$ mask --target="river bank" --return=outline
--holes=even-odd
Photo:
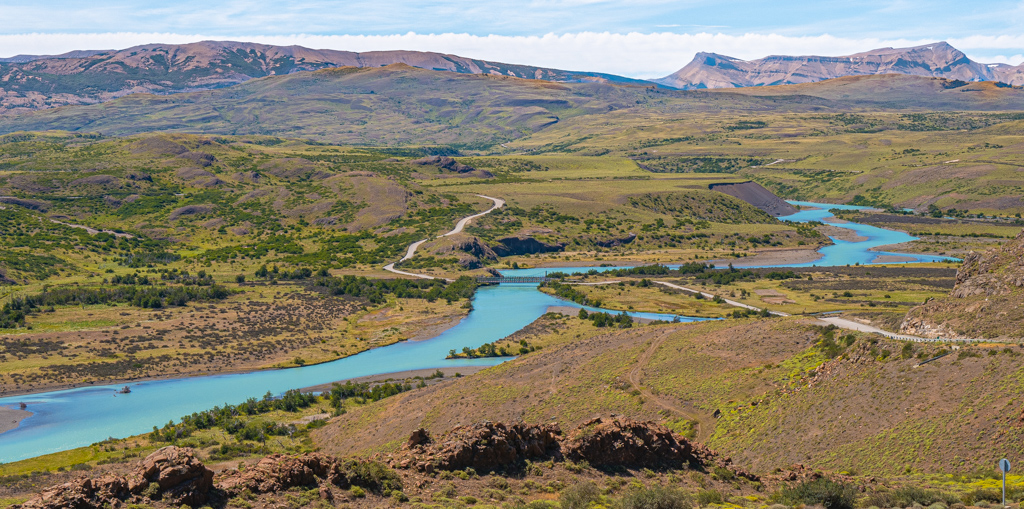
[[[725,267],[730,263],[736,268],[744,268],[801,264],[809,264],[821,259],[823,255],[813,248],[806,249],[784,248],[786,249],[765,250],[757,251],[754,255],[736,259],[719,259],[710,261],[718,267]]]
[[[0,433],[2,433],[17,428],[21,421],[34,414],[29,411],[0,406]]]
[[[462,367],[445,367],[430,369],[421,369],[379,374],[340,380],[332,382],[303,388],[299,391],[316,393],[328,391],[336,384],[343,384],[347,382],[358,383],[367,383],[391,381],[397,381],[406,382],[420,377],[429,384],[433,381],[442,381],[450,378],[472,375],[490,366],[464,366]],[[428,381],[428,377],[435,375],[439,371],[444,374],[443,378],[436,378]]]

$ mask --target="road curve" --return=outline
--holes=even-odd
[[[897,334],[875,327],[839,317],[815,317],[820,321],[837,326],[841,329],[872,333],[876,333],[889,338],[903,341],[924,342],[946,341],[967,342],[980,341],[975,339],[954,339],[950,338],[944,339],[927,338],[910,335]],[[654,281],[654,283],[680,290],[696,293],[700,293],[706,298],[713,298],[714,295],[666,282],[660,281]],[[727,299],[723,299],[725,303],[734,306],[761,312],[761,308],[756,307]],[[791,315],[785,313],[773,311],[769,311],[771,314],[782,317]]]
[[[494,205],[489,209],[483,212],[465,217],[459,220],[456,225],[451,231],[437,236],[439,238],[453,235],[462,232],[467,224],[474,219],[485,215],[505,205],[505,200],[478,194],[477,196],[493,201]],[[399,270],[394,267],[395,263],[407,260],[413,257],[419,247],[430,239],[428,238],[410,244],[405,255],[397,262],[388,264],[383,267],[384,270],[394,273],[414,277],[426,279],[438,279],[433,276],[408,272]]]
[[[681,290],[693,293],[699,293],[706,298],[713,299],[716,295],[692,289],[666,282],[660,281],[654,281],[654,283],[669,287],[675,289]],[[726,304],[759,312],[763,309],[728,299],[723,299]],[[770,314],[782,317],[790,315],[786,313],[773,311],[769,311]]]

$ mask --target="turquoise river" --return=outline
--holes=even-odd
[[[579,306],[539,292],[534,285],[506,284],[479,288],[473,300],[473,309],[460,323],[432,339],[397,343],[327,363],[290,369],[258,371],[246,373],[146,381],[131,384],[131,394],[114,395],[120,385],[93,386],[43,393],[0,398],[0,405],[14,408],[24,402],[33,415],[23,420],[17,428],[0,435],[0,462],[9,462],[87,445],[112,437],[123,437],[148,432],[154,427],[188,414],[228,403],[238,403],[250,397],[259,397],[268,392],[280,394],[288,390],[364,376],[438,367],[489,366],[504,362],[508,358],[494,358],[467,360],[444,360],[450,350],[476,346],[503,338],[524,327],[545,313],[550,306],[562,305]],[[848,242],[834,239],[835,244],[821,249],[822,258],[812,263],[791,266],[834,266],[872,263],[879,254],[888,254],[870,250],[877,247],[916,240],[907,234],[861,224],[835,222],[827,210],[831,208],[856,209],[860,207],[804,202],[791,202],[805,209],[781,219],[792,221],[822,221],[853,230],[866,241]],[[638,317],[685,321],[701,319],[648,313],[630,313]],[[901,254],[907,263],[941,261],[942,257]],[[540,275],[545,269],[505,270],[506,275]],[[595,267],[557,268],[563,272],[586,271]]]

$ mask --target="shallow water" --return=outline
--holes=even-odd
[[[323,364],[290,369],[131,383],[132,394],[114,396],[121,384],[90,387],[0,399],[0,405],[14,407],[23,401],[34,415],[22,421],[20,427],[0,435],[0,462],[9,462],[86,445],[112,437],[122,437],[148,432],[155,426],[218,405],[239,403],[250,397],[260,397],[268,391],[276,395],[288,390],[357,377],[408,370],[458,366],[489,366],[504,362],[508,358],[490,358],[466,360],[444,360],[449,350],[476,347],[505,337],[533,322],[551,306],[580,306],[539,292],[534,284],[507,284],[480,288],[473,299],[474,310],[456,326],[429,340],[394,344]],[[911,236],[874,227],[850,223],[831,223],[840,227],[853,229],[869,240],[853,243],[840,241],[821,250],[825,258],[807,265],[823,266],[870,263],[879,254],[867,250],[872,247],[915,240]],[[829,223],[827,208],[859,208],[855,207],[793,202],[803,206],[819,206],[827,209],[803,211],[781,219],[795,221],[817,220]],[[604,271],[617,267],[577,267],[572,268],[508,270],[504,274],[528,276],[554,271],[573,272],[593,269]],[[671,320],[676,316],[651,313],[627,313],[634,317]],[[915,256],[913,261],[936,261],[939,257]],[[679,316],[680,322],[702,319]]]
[[[837,222],[828,209],[857,210],[866,210],[870,208],[847,205],[823,204],[811,202],[790,201],[789,203],[803,207],[816,207],[821,210],[802,210],[795,214],[778,218],[785,221],[799,222],[820,221],[838,227],[852,230],[867,240],[857,242],[849,242],[833,238],[834,245],[824,247],[818,250],[824,256],[820,259],[809,263],[781,265],[787,267],[862,265],[876,263],[877,258],[882,255],[900,256],[906,260],[897,263],[941,262],[951,258],[943,256],[915,255],[870,250],[877,247],[914,241],[918,238],[905,233],[863,224],[847,222]]]

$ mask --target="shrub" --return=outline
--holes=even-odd
[[[784,488],[781,493],[781,498],[790,505],[802,504],[811,505],[821,505],[828,509],[853,509],[856,493],[855,488],[826,478],[821,478],[791,487]]]
[[[697,493],[697,501],[700,506],[706,506],[712,504],[724,504],[724,499],[721,493],[716,490],[702,490]]]
[[[403,490],[401,479],[394,471],[382,463],[375,461],[361,461],[350,460],[343,466],[350,484],[357,485],[378,493],[390,492]]]
[[[454,483],[449,482],[441,486],[441,488],[434,494],[440,496],[444,498],[452,499],[457,496],[457,489]]]
[[[356,498],[362,498],[366,496],[365,490],[358,486],[352,486],[349,491],[352,496]]]
[[[976,489],[961,495],[962,502],[966,505],[980,505],[979,502],[1002,502],[1002,494],[1000,490],[990,489]],[[1012,499],[1011,490],[1008,490],[1007,496],[1008,500]]]
[[[872,493],[868,496],[866,503],[868,506],[887,507],[910,507],[916,503],[926,507],[941,503],[948,506],[961,500],[955,495],[934,490],[927,490],[917,487],[904,487],[888,491],[880,491]]]
[[[588,507],[590,503],[599,501],[600,497],[600,489],[595,483],[587,481],[573,484],[564,489],[561,493],[559,499],[561,509],[584,509]]]
[[[690,498],[678,489],[656,486],[651,488],[630,489],[620,500],[620,508],[625,509],[690,509],[694,506]]]

